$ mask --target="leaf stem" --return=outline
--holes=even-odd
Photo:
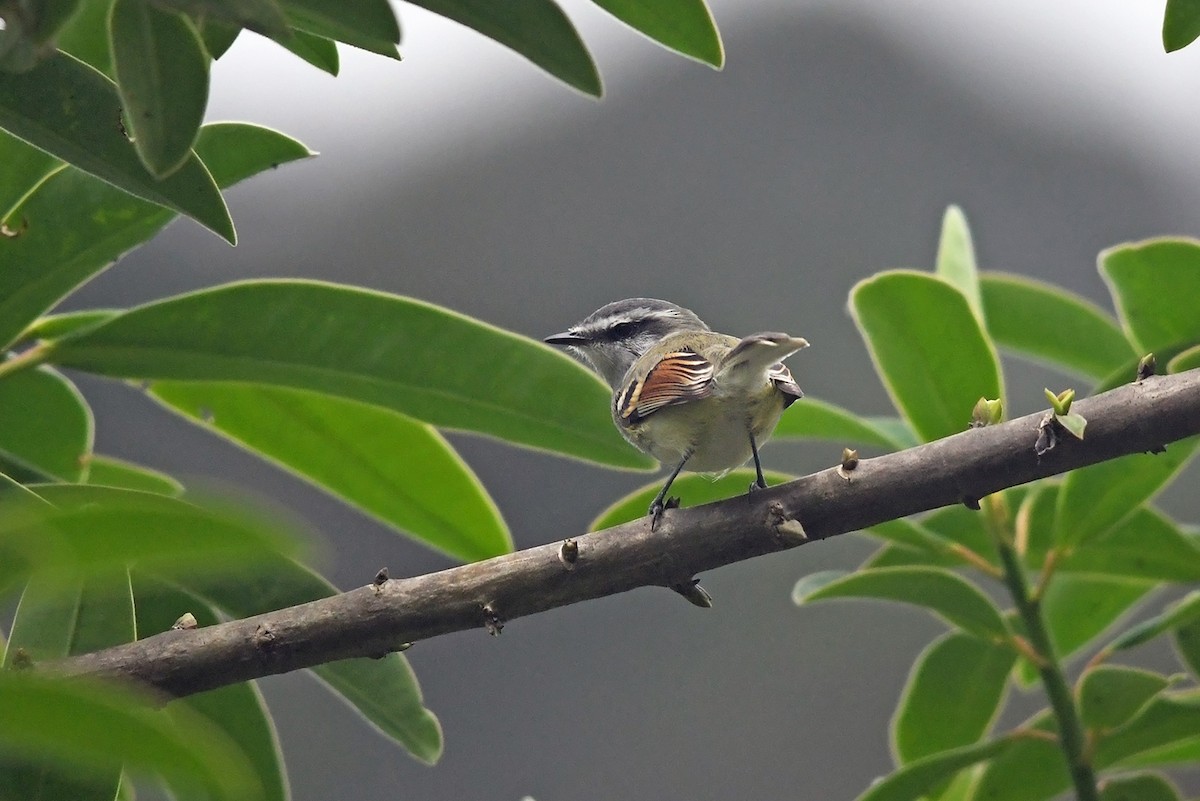
[[[0,379],[16,373],[36,366],[47,360],[51,351],[50,342],[43,342],[29,348],[17,355],[4,361],[0,361]]]
[[[1041,612],[1040,599],[1031,594],[1026,575],[1013,543],[1007,505],[1000,493],[984,498],[986,522],[998,550],[1004,572],[1004,579],[1024,624],[1029,643],[1042,659],[1037,667],[1058,724],[1060,742],[1075,789],[1077,801],[1099,801],[1095,772],[1089,757],[1083,729],[1073,695],[1055,653]]]

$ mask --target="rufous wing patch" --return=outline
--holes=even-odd
[[[705,398],[711,394],[714,366],[705,358],[693,352],[683,351],[666,354],[641,380],[632,382],[618,400],[618,414],[622,422],[628,425],[635,423],[662,408]]]

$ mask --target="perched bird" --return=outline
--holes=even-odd
[[[672,483],[685,466],[693,472],[723,474],[753,458],[758,477],[749,490],[766,487],[757,448],[773,433],[783,411],[803,394],[782,359],[809,345],[806,340],[779,333],[760,333],[740,339],[713,331],[690,310],[658,299],[634,298],[608,303],[562,333],[545,338],[546,343],[563,346],[592,366],[612,387],[612,415],[617,428],[631,444],[673,469],[648,511],[655,529],[665,510],[679,502],[666,497]]]

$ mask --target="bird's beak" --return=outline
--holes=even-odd
[[[543,340],[546,344],[568,346],[585,344],[588,340],[584,337],[578,335],[567,331],[547,337]]]

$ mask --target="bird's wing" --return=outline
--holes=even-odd
[[[617,416],[624,425],[631,425],[664,407],[707,398],[713,391],[712,384],[714,373],[714,365],[702,356],[690,351],[680,351],[664,355],[642,378],[632,381],[616,400]]]
[[[769,368],[768,378],[785,396],[784,409],[799,399],[804,397],[804,393],[795,381],[788,367],[780,361]]]

